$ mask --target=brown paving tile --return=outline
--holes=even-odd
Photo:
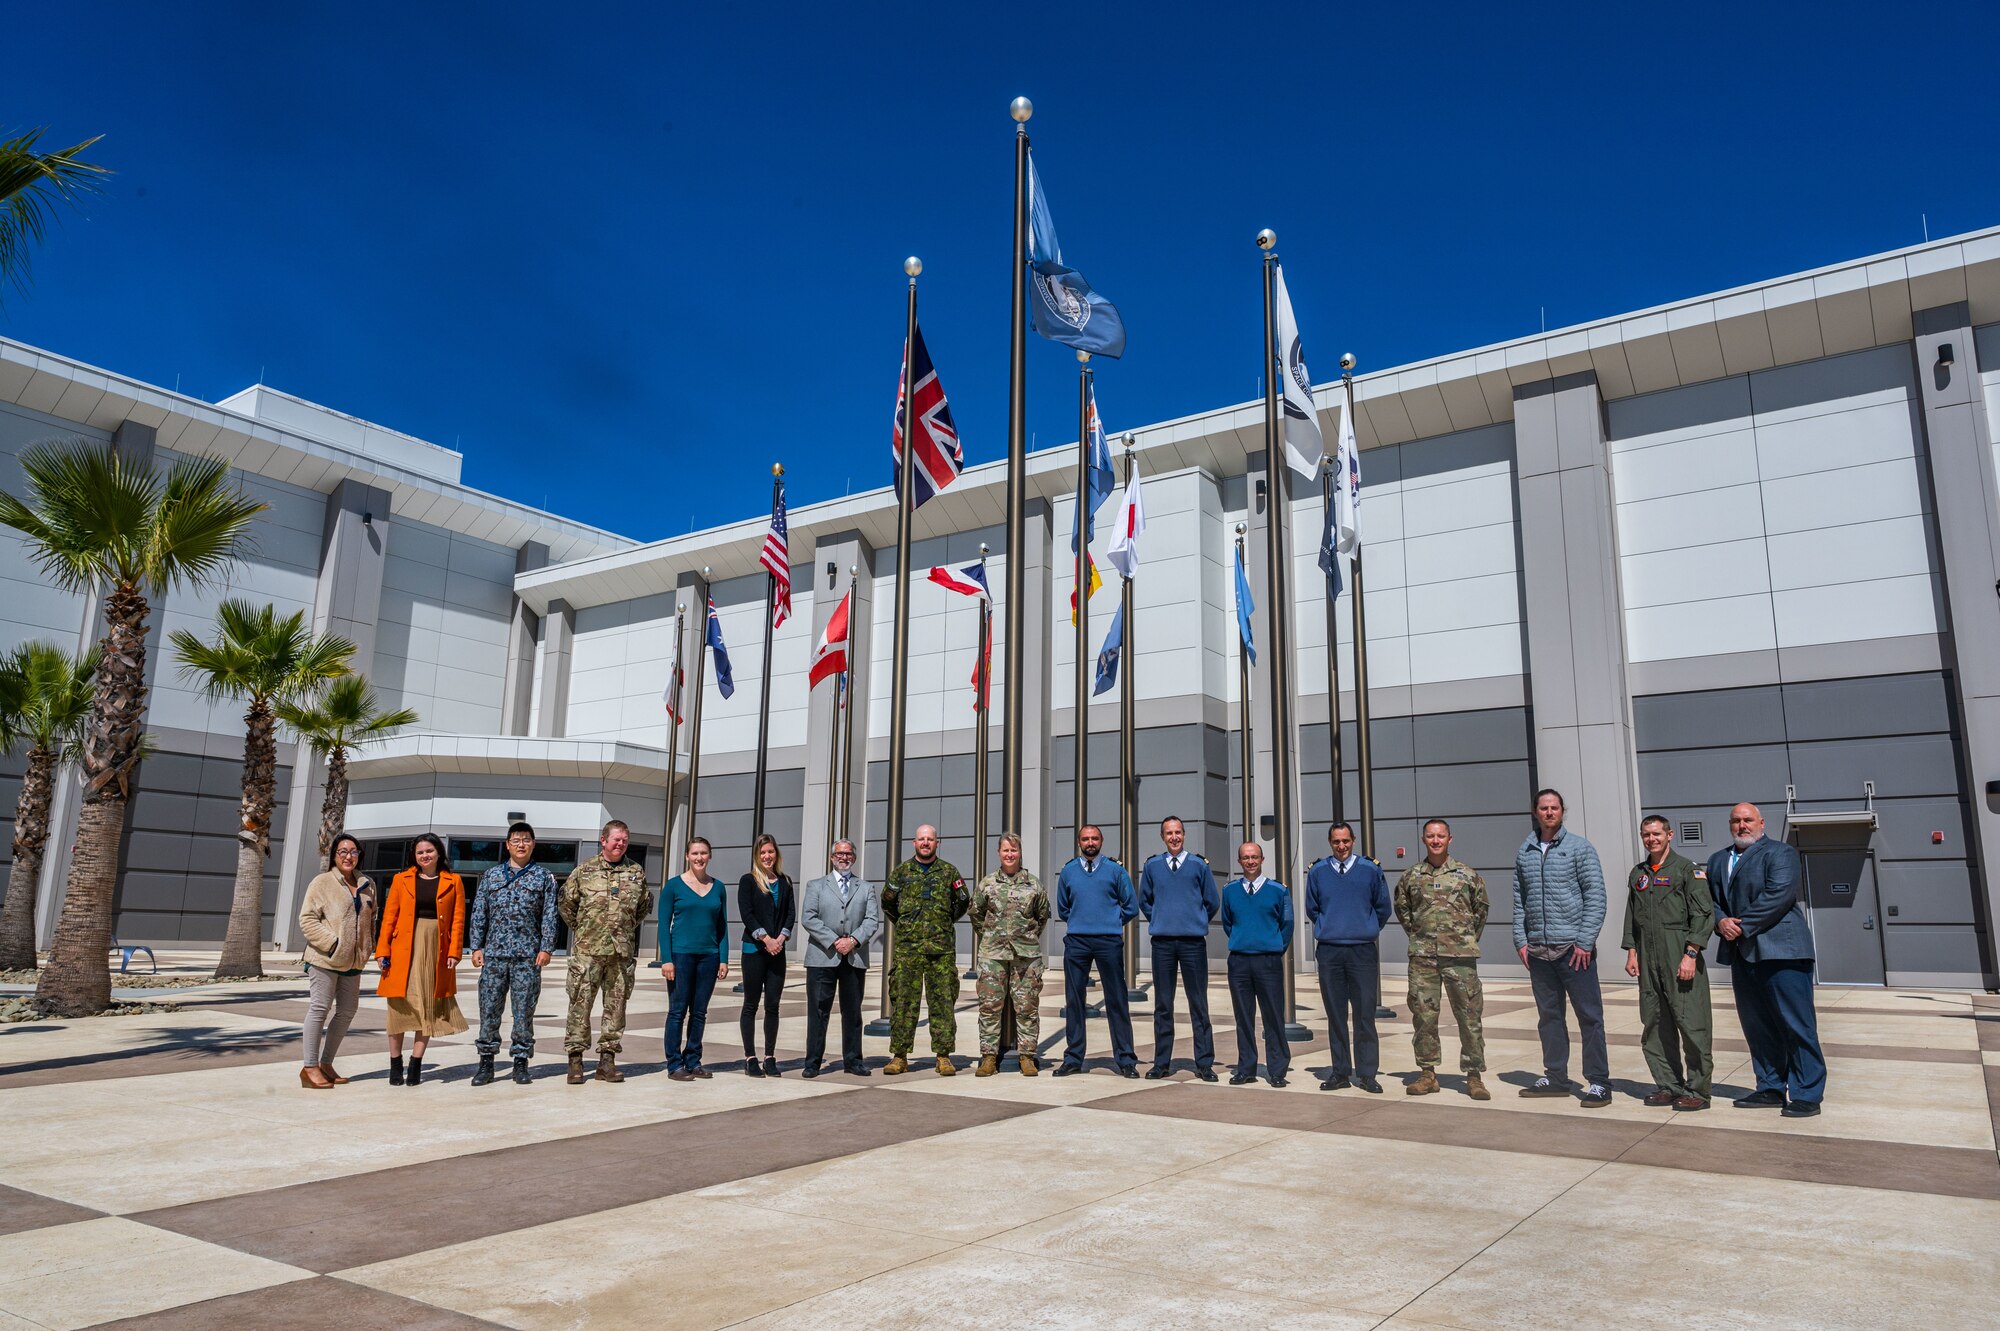
[[[0,1066],[0,1089],[82,1082],[269,1063],[296,1062],[300,1056],[300,1036],[296,1030],[248,1030],[220,1025],[161,1029],[158,1042],[143,1046],[88,1054],[69,1055]],[[144,1018],[119,1018],[131,1022]]]
[[[956,1097],[916,1096],[860,1090],[731,1110],[190,1204],[130,1216],[135,1220],[320,1272],[334,1271],[564,1219],[1043,1110],[1037,1105]]]
[[[1978,1042],[1978,1046],[1981,1051],[2000,1051],[2000,1011],[1992,1010],[1983,1010],[1975,1014],[1974,1021]]]
[[[102,1212],[0,1184],[0,1235],[23,1232],[103,1216]]]
[[[104,1328],[143,1328],[147,1331],[208,1331],[219,1326],[253,1328],[282,1327],[289,1331],[353,1331],[357,1328],[393,1328],[397,1331],[468,1331],[500,1325],[390,1293],[323,1276],[186,1305],[176,1309],[100,1324]]]
[[[1984,1065],[1983,1070],[1985,1087],[1991,1120],[1996,1141],[2000,1141],[2000,1067]]]
[[[1281,1091],[1261,1090],[1252,1087],[1206,1088],[1190,1083],[1176,1083],[1088,1101],[1076,1107],[1230,1124],[1310,1131],[1355,1117],[1375,1107],[1372,1103],[1349,1096],[1308,1097]]]
[[[1432,1104],[1421,1106],[1391,1103],[1374,1106],[1370,1113],[1315,1129],[1338,1134],[1568,1158],[1610,1161],[1618,1158],[1664,1124],[1509,1112],[1465,1106]]]
[[[1978,1064],[1981,1060],[1976,1050],[1868,1044],[1822,1043],[1823,1053],[1830,1057],[1944,1064]],[[1535,1029],[1486,1026],[1484,1033],[1490,1038],[1535,1042],[1539,1037]],[[1716,1037],[1711,1048],[1716,1053],[1748,1054],[1748,1042],[1732,1037]],[[1606,1034],[1608,1044],[1640,1049],[1644,1037],[1639,1033],[1611,1031]]]
[[[1715,1133],[1703,1133],[1699,1147],[1689,1141],[1692,1129],[1675,1128],[1639,1142],[1617,1162],[1710,1172],[2000,1201],[2000,1164],[1992,1150],[1928,1146],[1808,1135],[1728,1130],[1726,1143],[1714,1141]]]

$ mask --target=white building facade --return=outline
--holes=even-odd
[[[1666,813],[1697,860],[1726,844],[1728,806],[1748,798],[1803,852],[1823,982],[1992,988],[2000,811],[2000,228],[1357,378],[1377,853],[1391,874],[1418,859],[1421,820],[1444,816],[1495,898],[1485,957],[1509,967],[1509,871],[1536,787],[1556,786],[1607,864],[1612,910],[1603,939],[1613,960],[1640,815]],[[204,628],[221,594],[266,599],[352,637],[385,702],[418,709],[421,726],[356,757],[350,821],[378,868],[397,868],[413,834],[440,831],[463,868],[490,863],[507,820],[534,821],[556,868],[584,854],[605,817],[629,821],[654,881],[685,835],[689,727],[669,724],[660,696],[676,653],[693,676],[705,597],[713,596],[736,667],[732,700],[705,678],[696,817],[729,878],[747,868],[754,770],[767,765],[767,824],[799,873],[818,873],[844,801],[871,877],[884,873],[896,504],[887,488],[790,510],[795,613],[774,639],[769,745],[757,748],[764,579],[756,564],[765,516],[646,545],[462,487],[455,454],[260,387],[209,405],[0,341],[0,488],[18,488],[18,451],[34,439],[78,434],[153,458],[220,453],[271,510],[227,589],[169,597],[155,629]],[[1271,642],[1263,547],[1268,493],[1261,402],[1132,430],[1148,513],[1133,621],[1140,852],[1171,813],[1220,870],[1241,832],[1237,635],[1231,582],[1236,524],[1245,523],[1259,645]],[[975,603],[924,581],[929,566],[971,564],[986,544],[990,584],[1004,595],[1010,558],[1026,564],[1024,833],[1031,865],[1049,874],[1070,854],[1076,721],[1069,548],[1074,446],[1030,455],[1027,542],[1006,549],[1003,463],[974,465],[914,519],[905,829],[936,822],[954,863],[973,869]],[[202,702],[155,653],[152,734],[128,833],[116,928],[125,941],[219,941],[228,906],[241,740],[240,718]],[[1278,472],[1291,517],[1294,735],[1271,735],[1269,653],[1251,674],[1252,786],[1261,819],[1271,813],[1273,740],[1292,751],[1305,857],[1321,855],[1332,809],[1325,583],[1315,563],[1322,500]],[[0,538],[0,647],[38,636],[72,645],[94,637],[85,599],[49,590],[9,534]],[[839,722],[830,686],[807,689],[807,662],[827,615],[853,589],[856,764],[848,790],[832,785]],[[1121,853],[1116,692],[1089,705],[1089,810]],[[266,897],[274,946],[296,946],[294,900],[315,867],[311,846],[286,833],[274,847]],[[1358,817],[1350,605],[1334,613],[1347,819]],[[289,748],[283,830],[314,827],[321,785]],[[988,750],[989,837],[1000,829],[999,715]],[[44,931],[55,919],[66,856],[52,853],[41,892]],[[1090,604],[1092,653],[1117,602],[1115,576]],[[995,713],[1006,688],[1005,605],[993,649]],[[1329,438],[1344,398],[1336,384],[1318,394]],[[17,765],[0,780],[9,814]]]

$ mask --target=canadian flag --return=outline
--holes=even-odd
[[[847,647],[849,635],[849,613],[852,590],[839,601],[818,641],[809,673],[809,686],[816,686],[824,680],[847,671]]]

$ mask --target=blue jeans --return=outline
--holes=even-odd
[[[713,952],[699,954],[676,954],[670,959],[676,970],[670,989],[670,1005],[665,1027],[666,1062],[668,1071],[693,1071],[700,1068],[708,1006],[717,980],[720,958]],[[685,1029],[685,1046],[683,1042],[683,1025]]]
[[[1731,965],[1731,979],[1740,1021],[1751,1053],[1757,1091],[1782,1091],[1795,1101],[1818,1103],[1825,1095],[1826,1067],[1818,1038],[1813,995],[1813,964],[1812,960],[1737,961]]]
[[[1576,1014],[1582,1046],[1582,1070],[1586,1083],[1608,1085],[1610,1076],[1600,983],[1594,964],[1581,969],[1571,966],[1569,956],[1552,961],[1529,955],[1527,966],[1538,1011],[1538,1030],[1542,1047],[1545,1073],[1556,1084],[1566,1084],[1570,1044],[1565,1013],[1565,1001]]]

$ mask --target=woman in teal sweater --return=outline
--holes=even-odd
[[[670,1005],[664,1030],[668,1076],[677,1082],[713,1076],[701,1064],[703,1035],[711,996],[718,980],[728,978],[726,889],[706,872],[713,851],[705,838],[693,837],[687,851],[687,871],[667,883],[661,895],[659,941],[665,981],[670,985]]]

